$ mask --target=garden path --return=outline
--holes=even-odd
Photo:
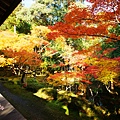
[[[0,92],[14,107],[18,111],[25,117],[24,119],[1,119],[0,117],[0,120],[23,120],[26,118],[27,120],[74,120],[74,119],[68,116],[62,114],[57,111],[55,111],[50,108],[46,108],[46,103],[42,103],[38,97],[33,96],[34,98],[35,99],[31,100],[28,98],[29,99],[25,98],[24,98],[18,95],[14,94],[9,91],[9,89],[5,88],[1,82],[0,83]]]
[[[0,94],[0,120],[26,120],[22,115],[22,114],[17,111],[8,101],[4,98],[2,94]]]

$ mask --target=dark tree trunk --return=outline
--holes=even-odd
[[[26,77],[26,73],[24,71],[22,75],[21,82],[23,87],[27,87]]]

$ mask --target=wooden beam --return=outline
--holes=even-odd
[[[11,0],[10,3],[11,1],[10,5],[6,8],[5,9],[6,11],[2,13],[4,14],[1,16],[0,17],[0,25],[3,24],[3,23],[12,12],[22,0]],[[7,1],[8,0],[4,0],[5,3],[8,4],[9,4]],[[1,1],[3,2],[3,0],[0,0]],[[4,7],[0,8],[3,9],[3,8]]]
[[[3,14],[3,11],[2,13],[0,9],[0,16],[4,15]]]
[[[2,0],[0,1],[6,5],[6,6],[10,6],[10,3],[6,2],[8,1]]]
[[[5,13],[6,9],[1,6],[0,5],[0,9],[4,11]]]

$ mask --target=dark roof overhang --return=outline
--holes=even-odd
[[[0,25],[3,24],[3,23],[12,12],[22,0],[0,0]]]

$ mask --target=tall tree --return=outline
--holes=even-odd
[[[75,41],[79,39],[83,41],[91,41],[92,44],[87,47],[88,48],[83,48],[79,51],[75,51],[72,56],[74,56],[74,59],[73,57],[69,57],[69,64],[75,66],[79,67],[79,75],[78,74],[70,75],[73,77],[79,76],[80,78],[84,80],[92,80],[92,77],[97,78],[105,84],[108,84],[108,80],[109,81],[113,83],[114,79],[119,76],[118,70],[120,66],[119,61],[119,57],[117,58],[109,59],[107,55],[111,52],[117,49],[115,48],[107,48],[103,49],[101,46],[103,42],[108,43],[115,42],[120,40],[120,35],[115,32],[110,32],[114,29],[115,30],[119,24],[120,16],[119,18],[120,12],[119,14],[120,2],[118,1],[107,1],[103,2],[99,2],[95,0],[96,1],[90,1],[94,3],[88,7],[79,7],[75,5],[70,6],[70,8],[69,12],[65,15],[64,20],[63,22],[58,22],[54,25],[49,27],[52,31],[47,35],[50,40],[56,40],[59,36],[64,36],[68,41],[70,38]],[[104,67],[102,65],[106,64]],[[53,78],[54,81],[54,76],[52,76]],[[55,74],[55,76],[57,75],[59,74]],[[62,80],[61,78],[58,80]],[[91,62],[89,61],[94,60]],[[106,74],[102,74],[105,73],[106,71]]]
[[[59,21],[62,21],[63,20],[63,16],[65,15],[68,10],[69,3],[70,1],[66,0],[35,0],[35,3],[31,5],[32,6],[28,9],[29,8],[22,8],[19,12],[18,10],[17,17],[20,19],[21,18],[27,22],[30,23],[37,25],[49,25],[54,24]],[[71,2],[75,2],[78,0],[70,0],[72,1]]]

